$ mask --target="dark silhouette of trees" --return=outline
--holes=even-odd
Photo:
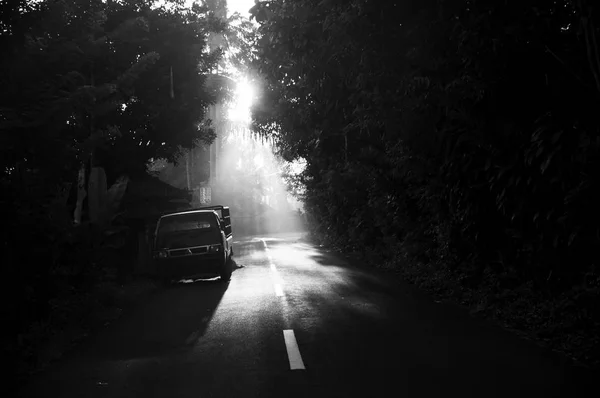
[[[223,54],[206,50],[208,34],[224,28],[212,11],[198,4],[187,7],[180,1],[169,1],[157,9],[151,0],[47,0],[43,1],[9,0],[0,3],[0,134],[0,166],[2,237],[2,262],[7,286],[2,306],[7,335],[4,354],[13,359],[16,369],[25,369],[34,358],[35,345],[51,334],[49,323],[70,312],[68,301],[74,294],[84,294],[104,276],[106,265],[116,262],[107,255],[118,252],[111,247],[137,238],[130,233],[105,238],[103,251],[97,251],[98,238],[89,227],[92,193],[88,192],[81,221],[74,214],[78,177],[81,171],[87,183],[92,170],[105,169],[107,178],[97,180],[108,187],[122,176],[135,177],[144,174],[150,158],[176,159],[181,147],[192,147],[198,140],[210,143],[214,138],[213,129],[204,121],[207,106],[215,100],[215,93],[204,86],[205,79]],[[112,214],[113,232],[128,229]],[[123,196],[120,188],[107,193],[114,199]],[[97,191],[106,196],[106,187]]]
[[[567,321],[591,329],[598,327],[600,274],[597,267],[600,238],[599,188],[600,122],[599,60],[600,10],[592,1],[492,1],[412,0],[381,2],[363,1],[271,1],[257,3],[252,14],[260,26],[257,65],[266,81],[261,106],[254,111],[255,128],[263,134],[276,136],[283,156],[289,159],[304,158],[308,165],[302,177],[306,190],[304,198],[315,232],[341,247],[382,252],[400,268],[407,266],[407,260],[454,272],[464,286],[474,288],[492,284],[495,292],[524,286],[548,300],[567,295],[569,304],[586,307]]]

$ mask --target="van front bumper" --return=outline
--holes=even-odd
[[[162,278],[180,279],[208,274],[218,275],[224,266],[224,253],[207,253],[205,254],[195,254],[177,257],[155,258],[155,262],[158,275]]]

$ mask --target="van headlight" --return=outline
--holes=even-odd
[[[209,246],[209,253],[217,253],[222,251],[222,245],[220,244],[216,244],[218,245],[213,245]]]
[[[155,253],[155,257],[158,258],[163,259],[168,257],[168,255],[167,251],[163,250],[162,250]]]

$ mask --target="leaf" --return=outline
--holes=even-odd
[[[577,232],[574,232],[570,234],[568,241],[568,246],[571,246],[574,240],[577,238],[578,234]]]
[[[554,143],[554,144],[559,140],[562,135],[563,131],[562,130],[558,130],[553,136],[552,139],[552,143]]]
[[[546,171],[554,155],[554,152],[550,154],[541,165],[540,168],[543,175]]]
[[[542,154],[544,150],[543,146],[542,148],[541,146],[536,152],[536,157],[539,158]]]

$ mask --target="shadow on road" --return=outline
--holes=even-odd
[[[591,370],[572,365],[569,360],[516,336],[497,325],[471,317],[467,309],[453,304],[436,302],[430,295],[402,281],[400,277],[392,272],[369,267],[361,261],[319,250],[306,256],[319,265],[325,275],[334,275],[329,287],[336,297],[344,297],[346,315],[339,314],[339,320],[353,320],[347,324],[336,323],[336,327],[353,331],[342,336],[334,335],[332,339],[347,339],[345,346],[361,347],[361,340],[389,342],[378,347],[374,342],[370,347],[373,352],[385,352],[393,358],[403,358],[402,363],[410,364],[408,368],[396,370],[409,376],[409,380],[416,381],[425,374],[434,375],[438,385],[460,389],[461,378],[466,373],[474,376],[463,381],[466,391],[475,395],[488,388],[494,391],[487,396],[536,396],[561,397],[582,396],[575,394],[575,387],[580,386],[582,391],[598,391]],[[316,362],[326,361],[328,357],[326,337],[329,329],[324,322],[319,342],[315,341]],[[303,297],[303,305],[316,310],[325,299],[319,292],[314,297],[307,294]],[[363,362],[383,365],[382,373],[387,367],[387,362],[369,354],[355,352],[356,357],[364,356]],[[315,271],[309,268],[293,271],[310,279]],[[429,385],[432,395],[442,394],[444,389]],[[410,342],[410,344],[391,344],[392,340]],[[417,382],[426,385],[426,380]],[[358,337],[353,341],[354,332]],[[367,305],[374,302],[380,305]],[[543,390],[545,394],[537,395]]]
[[[84,357],[111,360],[124,360],[164,355],[170,352],[188,348],[203,336],[229,284],[216,279],[188,281],[176,284],[152,297],[148,302],[144,303],[130,316],[111,325],[95,338],[82,353]]]
[[[350,267],[347,261],[342,260],[344,259],[321,253],[317,253],[319,254],[314,254],[310,255],[310,259],[322,265],[327,266],[339,266]]]
[[[548,355],[537,347],[499,328],[468,316],[466,312],[453,307],[438,304],[422,299],[406,297],[402,300],[391,297],[392,290],[381,291],[387,282],[360,272],[351,271],[345,272],[342,266],[328,285],[303,294],[301,305],[311,316],[297,321],[294,328],[304,356],[311,364],[311,372],[319,375],[322,389],[341,396],[352,396],[357,392],[370,396],[381,396],[397,387],[398,375],[402,375],[402,388],[408,391],[420,391],[419,396],[440,396],[460,392],[466,397],[485,395],[487,397],[573,397],[597,395],[576,395],[576,387],[597,391],[592,374],[586,370],[572,367],[566,361]],[[339,300],[334,308],[323,304],[333,299]],[[336,367],[346,363],[342,378]],[[306,269],[306,278],[310,278],[311,271]],[[352,347],[346,351],[338,347]]]

